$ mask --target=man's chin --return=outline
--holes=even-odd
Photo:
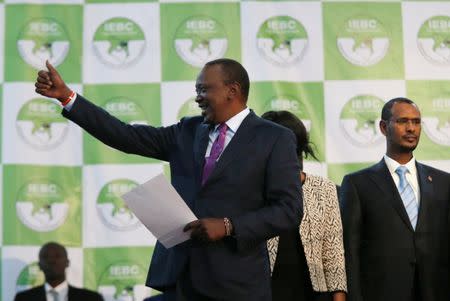
[[[413,152],[416,148],[418,144],[413,144],[411,145],[401,145],[400,149],[401,149],[402,152],[406,153]]]

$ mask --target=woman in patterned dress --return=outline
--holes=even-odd
[[[335,301],[345,301],[347,287],[346,283],[345,264],[342,231],[342,226],[336,187],[331,181],[322,177],[307,174],[301,171],[300,177],[302,182],[303,202],[304,213],[299,228],[271,239],[267,242],[272,276],[272,287],[273,301],[316,301],[320,300]],[[303,171],[303,157],[311,156],[316,159],[310,144],[307,131],[303,123],[292,113],[285,111],[270,111],[263,114],[262,117],[286,127],[293,131],[297,139],[297,152],[301,168]]]

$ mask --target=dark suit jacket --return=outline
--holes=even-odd
[[[422,296],[416,296],[416,301],[450,301],[449,244],[450,225],[449,221],[450,199],[450,174],[416,162],[420,192],[420,201],[418,221],[414,232],[397,189],[384,160],[378,164],[345,177],[341,187],[341,196],[348,283],[348,301],[411,301],[416,276],[416,285]]]
[[[156,244],[147,280],[147,285],[162,290],[175,284],[182,270],[189,264],[190,276],[194,288],[207,296],[229,300],[270,300],[270,276],[267,250],[265,241],[285,230],[297,227],[301,218],[301,199],[298,162],[295,147],[295,137],[291,131],[260,118],[252,112],[247,116],[222,154],[215,168],[205,184],[201,187],[201,177],[208,140],[209,126],[203,123],[203,117],[184,118],[177,124],[171,126],[158,128],[145,125],[126,125],[106,112],[79,96],[70,111],[63,110],[63,115],[76,123],[107,145],[122,151],[163,160],[170,162],[172,184],[197,217],[229,217],[233,224],[235,235],[214,243],[202,244],[191,241],[169,249],[164,248],[160,243]]]
[[[87,290],[88,289],[77,288],[69,285],[68,294],[68,301],[103,301],[103,297],[99,294],[93,291]],[[25,291],[20,292],[16,294],[14,301],[46,301],[46,297],[45,288],[43,284],[42,286],[38,286]]]

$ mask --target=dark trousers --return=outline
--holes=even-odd
[[[186,267],[180,276],[176,284],[176,286],[165,291],[163,301],[219,301],[218,299],[214,299],[203,295],[198,292],[193,286],[191,281],[189,267]]]

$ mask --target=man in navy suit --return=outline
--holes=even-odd
[[[67,256],[67,252],[63,245],[53,242],[49,242],[42,246],[39,252],[39,266],[45,277],[45,284],[16,294],[14,301],[81,301],[104,301],[101,295],[95,292],[88,290],[74,287],[68,284],[65,273],[66,268],[69,266],[69,260]]]
[[[421,130],[421,117],[419,109],[411,100],[404,98],[396,98],[387,102],[382,110],[380,129],[386,137],[387,150],[383,159],[376,165],[346,176],[341,187],[341,198],[343,214],[344,238],[348,284],[348,301],[450,301],[449,243],[450,237],[450,174],[417,162],[413,156],[413,152],[419,141]]]
[[[176,300],[205,300],[262,301],[271,299],[268,256],[265,241],[288,229],[297,227],[301,218],[301,199],[298,162],[296,157],[295,138],[292,132],[256,116],[246,105],[250,85],[246,70],[238,62],[228,59],[220,59],[207,63],[198,75],[196,83],[197,102],[202,111],[202,116],[181,119],[178,123],[167,127],[125,124],[69,89],[53,67],[47,63],[48,71],[40,71],[35,85],[37,93],[60,100],[64,106],[63,115],[79,125],[95,137],[110,146],[122,151],[168,161],[171,169],[172,184],[199,219],[187,225],[184,231],[191,231],[191,240],[169,249],[157,243],[149,271],[147,285],[167,292],[164,296],[176,296]]]

